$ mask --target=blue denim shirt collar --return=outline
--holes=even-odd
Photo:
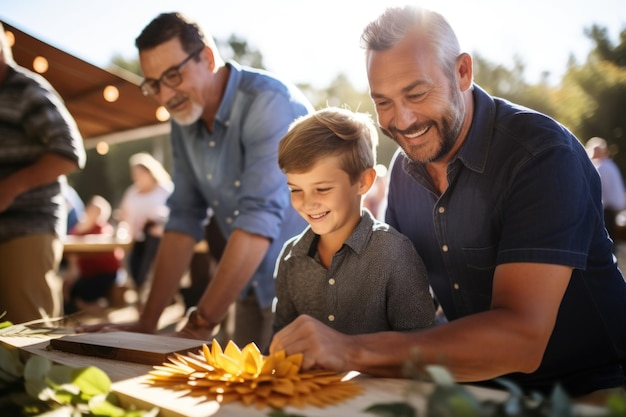
[[[215,118],[215,122],[223,125],[227,127],[230,123],[230,119],[237,91],[242,77],[241,68],[239,64],[233,61],[226,62],[226,65],[230,71],[223,97],[217,111]]]

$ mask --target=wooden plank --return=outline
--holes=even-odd
[[[167,357],[176,353],[184,354],[190,351],[196,352],[200,350],[205,342],[197,340],[180,338],[167,336],[116,331],[107,333],[88,333],[66,336],[50,340],[50,347],[61,351],[84,355],[151,365],[158,365],[167,361]]]

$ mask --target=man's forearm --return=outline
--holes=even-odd
[[[265,256],[270,244],[267,238],[249,233],[236,229],[229,238],[215,274],[208,287],[198,304],[198,308],[205,319],[218,324],[225,316],[230,305],[234,302],[241,291],[249,281]]]
[[[69,159],[59,155],[49,153],[43,155],[33,164],[17,172],[10,177],[16,188],[21,193],[56,180],[59,176],[69,174],[79,167],[77,163]]]
[[[146,328],[152,331],[156,331],[159,319],[164,310],[169,304],[179,288],[182,277],[188,268],[192,257],[195,245],[194,239],[188,235],[176,232],[166,232],[162,238],[159,247],[155,260],[154,271],[154,275],[148,299],[141,315],[140,320]]]

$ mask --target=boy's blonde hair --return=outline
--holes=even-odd
[[[376,147],[378,143],[378,133],[370,115],[351,111],[343,108],[329,107],[299,118],[294,121],[290,127],[288,132],[280,142],[278,152],[278,160],[279,166],[283,172],[301,173],[311,169],[313,165],[323,158],[331,156],[341,156],[341,167],[349,176],[351,183],[355,183],[366,169],[373,168],[376,162]]]

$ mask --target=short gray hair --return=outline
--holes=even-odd
[[[390,49],[411,33],[427,36],[429,41],[433,44],[438,55],[438,60],[447,75],[452,77],[457,59],[461,53],[461,49],[456,34],[444,16],[434,11],[410,5],[388,8],[380,15],[366,26],[361,36],[361,46],[368,51],[382,51]]]

